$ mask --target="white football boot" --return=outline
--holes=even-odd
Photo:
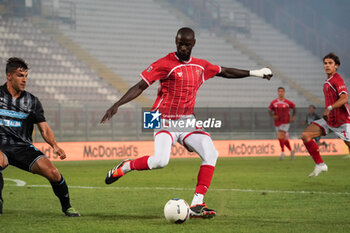
[[[328,171],[328,168],[326,164],[321,164],[323,165],[316,164],[316,165],[312,173],[309,174],[309,177],[318,176],[321,172],[325,172]]]

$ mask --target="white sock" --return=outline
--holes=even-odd
[[[195,193],[192,201],[191,206],[199,204],[203,204],[204,195],[199,193]]]
[[[131,171],[130,165],[130,161],[127,162],[126,161],[122,167],[121,166],[121,171],[125,174],[129,172],[130,171]]]

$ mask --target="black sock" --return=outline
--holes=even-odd
[[[4,184],[2,172],[2,168],[0,165],[0,203],[1,201],[0,206],[0,216],[2,213],[3,205],[2,192],[3,186]]]
[[[52,187],[55,194],[59,199],[62,207],[62,211],[66,211],[67,209],[71,207],[70,202],[69,194],[67,185],[63,176],[61,174],[61,181],[55,183],[51,182]]]
[[[2,196],[2,191],[4,183],[2,172],[2,168],[3,169],[0,165],[0,201],[3,201]]]

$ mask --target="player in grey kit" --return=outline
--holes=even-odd
[[[75,209],[71,207],[67,184],[64,178],[53,164],[43,153],[33,146],[32,141],[32,135],[34,124],[37,124],[41,134],[45,141],[52,147],[54,152],[62,159],[67,158],[64,150],[59,147],[56,142],[53,133],[45,119],[43,108],[38,98],[24,90],[26,86],[28,73],[29,69],[25,61],[19,58],[14,57],[7,59],[6,72],[7,82],[0,87],[0,215],[2,214],[3,206],[2,190],[4,182],[2,172],[9,164],[26,171],[41,175],[47,179],[50,183],[56,196],[59,198],[63,213],[70,217],[77,217],[81,215]]]

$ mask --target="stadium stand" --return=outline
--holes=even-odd
[[[92,140],[101,140],[120,136],[121,139],[129,136],[121,131],[117,131],[113,137],[114,128],[109,125],[98,126],[98,123],[106,108],[116,101],[120,95],[118,91],[101,78],[89,67],[78,59],[49,36],[33,25],[29,20],[18,17],[1,17],[0,22],[0,71],[3,75],[3,79],[2,83],[5,82],[5,64],[7,59],[12,56],[22,57],[29,64],[30,68],[29,80],[26,90],[39,97],[44,106],[47,119],[54,131],[57,132],[56,138],[61,141]],[[126,126],[122,123],[116,121],[114,127],[122,129],[129,126],[135,128],[136,120]],[[33,140],[42,141],[42,138],[35,135]],[[133,108],[133,103],[127,106]],[[133,119],[130,115],[128,119]]]
[[[104,80],[100,78],[88,67],[54,41],[47,35],[36,28],[28,21],[21,18],[1,18],[0,21],[0,56],[1,60],[0,64],[3,75],[6,59],[12,56],[16,56],[21,57],[27,61],[31,70],[27,90],[35,94],[39,94],[45,104],[50,102],[57,103],[76,104],[96,102],[112,102],[116,100],[119,95],[116,90],[108,85]]]
[[[307,1],[299,0],[292,1],[284,0],[277,1],[269,0],[262,2],[258,0],[238,0],[245,6],[261,17],[267,22],[304,47],[318,57],[322,57],[331,51],[336,53],[342,60],[341,72],[349,77],[350,69],[350,46],[348,42],[350,38],[350,31],[347,25],[347,11],[350,7],[350,2],[346,0],[338,0],[336,5],[333,2],[312,0]],[[337,14],[329,14],[329,12],[337,12]]]
[[[286,75],[308,91],[312,93],[320,99],[322,99],[322,93],[321,88],[324,80],[324,76],[320,58],[314,56],[306,49],[299,45],[291,39],[277,30],[246,8],[239,1],[225,0],[218,0],[220,7],[222,17],[228,16],[230,13],[238,11],[239,13],[248,15],[250,23],[249,36],[238,33],[238,36],[242,36],[240,41],[246,46],[270,63],[272,66],[277,67]]]

